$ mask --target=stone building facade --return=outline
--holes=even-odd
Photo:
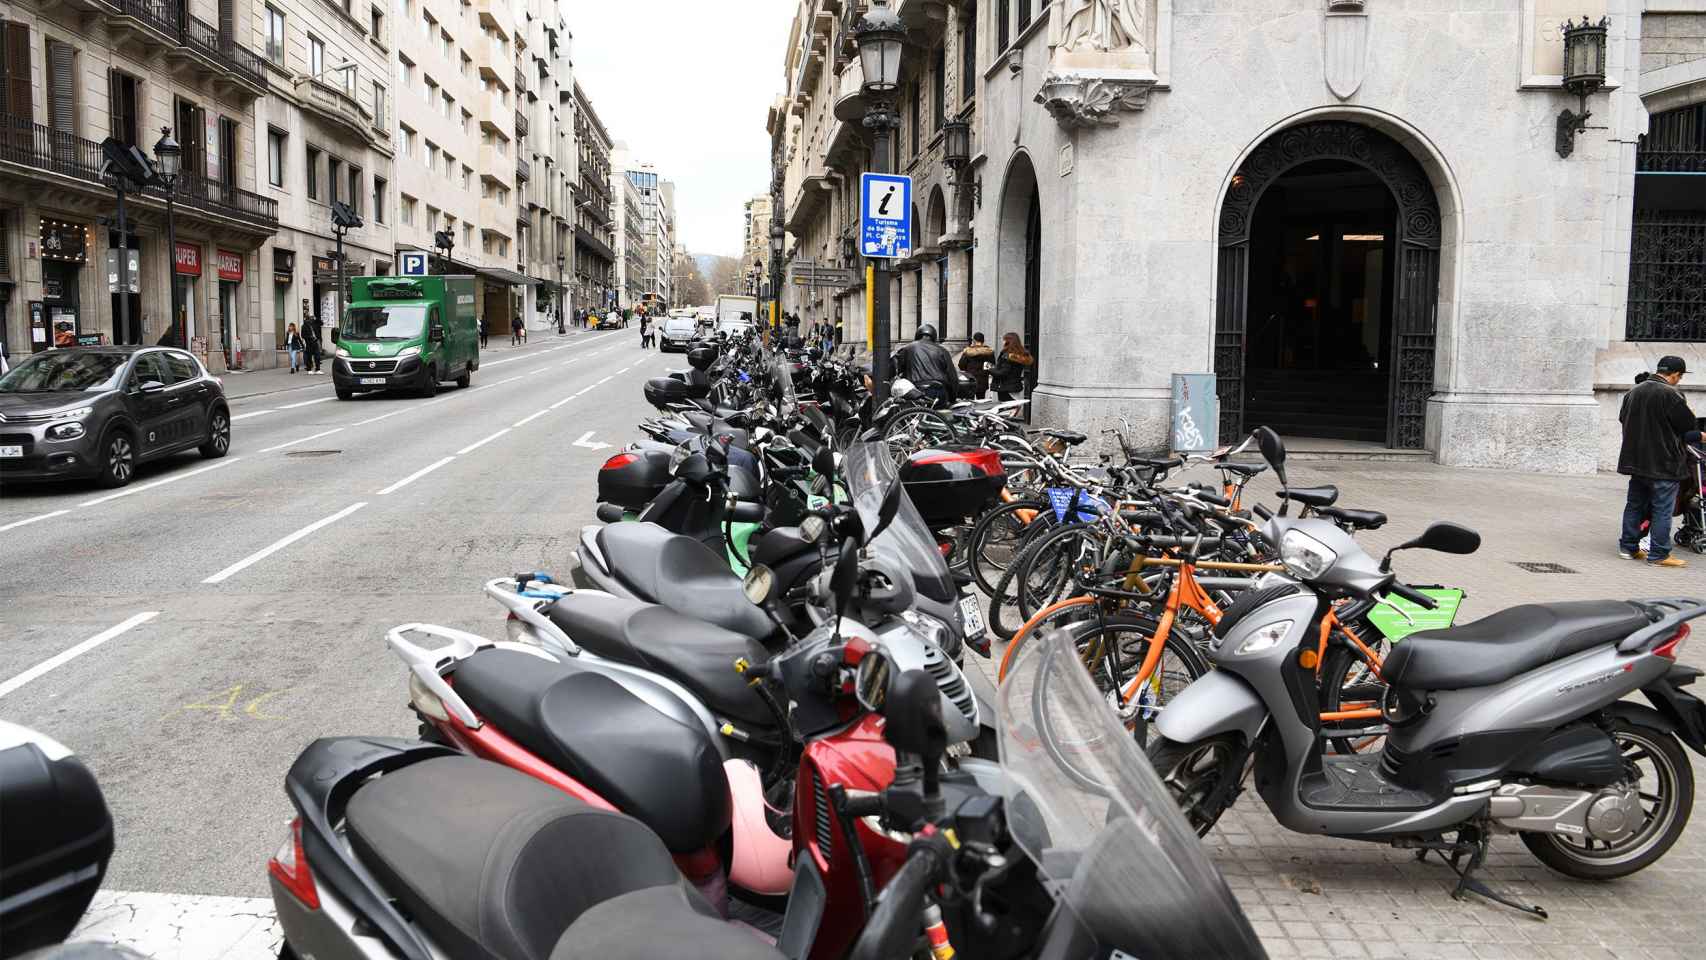
[[[564,103],[572,105],[576,169],[571,195],[574,206],[573,280],[571,290],[571,302],[576,310],[605,311],[615,306],[619,294],[615,269],[615,199],[610,188],[611,159],[614,142],[579,84],[575,82]]]
[[[965,335],[956,301],[959,274],[968,274],[970,328],[1019,334],[1039,356],[1034,415],[1093,433],[1128,422],[1147,446],[1167,442],[1173,373],[1217,373],[1223,439],[1266,422],[1293,436],[1357,442],[1366,449],[1421,448],[1443,463],[1581,472],[1614,460],[1615,409],[1633,374],[1669,352],[1703,360],[1706,214],[1682,174],[1706,169],[1697,112],[1706,95],[1700,0],[1510,0],[1466,9],[1454,0],[1260,0],[1232,5],[1204,0],[901,0],[893,5],[909,29],[895,170],[913,173],[923,231],[895,289],[894,334],[905,339],[937,295],[950,338]],[[802,2],[788,54],[789,95],[771,111],[771,129],[787,124],[790,257],[835,265],[858,265],[845,243],[856,212],[845,180],[866,162],[857,64],[839,37],[861,4]],[[1591,117],[1560,154],[1559,114],[1584,106],[1561,89],[1562,20],[1608,17],[1607,86],[1585,100]],[[937,90],[947,113],[973,123],[972,161],[958,178],[933,161]],[[862,298],[858,289],[806,295],[800,312],[846,310]],[[946,255],[946,282],[932,286],[932,262]]]
[[[173,287],[178,291],[177,331],[215,372],[271,357],[270,323],[262,313],[262,246],[278,226],[278,203],[256,190],[255,103],[269,91],[269,73],[256,49],[249,2],[165,0],[128,14],[107,0],[0,3],[0,301],[0,337],[12,357],[97,336],[109,343],[153,343],[173,335]],[[183,169],[171,194],[175,245],[167,242],[167,194],[158,183],[128,195],[123,239],[116,216],[117,196],[103,175],[102,140],[112,137],[152,159],[164,128],[183,146]],[[130,293],[118,290],[118,258],[126,248]]]

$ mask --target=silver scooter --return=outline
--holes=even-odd
[[[1691,812],[1695,781],[1681,743],[1706,756],[1706,704],[1681,689],[1703,673],[1675,662],[1676,650],[1706,606],[1700,599],[1578,601],[1516,606],[1475,622],[1410,635],[1381,664],[1386,741],[1382,750],[1350,755],[1324,754],[1314,662],[1323,619],[1335,600],[1397,594],[1421,603],[1348,535],[1325,520],[1287,518],[1281,511],[1264,528],[1292,578],[1274,577],[1238,600],[1215,628],[1207,658],[1217,667],[1176,695],[1157,719],[1149,758],[1201,834],[1208,831],[1241,791],[1251,770],[1258,793],[1282,825],[1297,832],[1374,841],[1442,856],[1459,875],[1456,898],[1471,892],[1544,918],[1545,911],[1501,897],[1474,877],[1493,833],[1516,833],[1539,860],[1567,876],[1596,881],[1628,876],[1660,859],[1679,838]],[[1480,538],[1462,527],[1439,523],[1405,546],[1466,553]],[[1284,485],[1284,445],[1270,429],[1255,431],[1266,459]],[[1652,706],[1621,699],[1640,690]]]

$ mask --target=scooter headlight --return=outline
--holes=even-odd
[[[934,616],[909,609],[900,612],[899,617],[922,636],[934,643],[937,647],[945,650],[952,630],[949,624]]]
[[[1286,531],[1281,540],[1280,549],[1281,561],[1290,573],[1301,579],[1313,579],[1323,575],[1336,561],[1337,553],[1315,538],[1295,528]]]
[[[1284,641],[1294,625],[1294,620],[1282,620],[1267,624],[1250,633],[1239,646],[1234,655],[1239,656],[1261,653],[1274,647]]]
[[[684,461],[691,455],[688,445],[684,443],[675,447],[671,454],[668,466],[668,471],[672,476]]]

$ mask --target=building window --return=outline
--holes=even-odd
[[[373,126],[382,127],[386,126],[385,105],[385,88],[377,81],[372,82],[372,100]]]
[[[447,152],[444,153],[444,172],[447,179],[453,175],[455,162],[455,158]]]
[[[325,46],[322,40],[310,35],[309,42],[309,75],[315,79],[320,79],[324,69],[325,61]]]
[[[473,236],[473,228],[471,224],[464,223],[462,227],[462,246],[465,248],[472,244]]]
[[[362,183],[362,168],[351,165],[348,171],[348,187],[347,202],[357,214],[361,214],[361,200],[363,196]]]
[[[451,119],[453,115],[454,101],[453,97],[446,92],[441,95],[441,106],[443,116],[447,119]]]
[[[314,200],[320,199],[319,185],[318,181],[321,158],[320,151],[308,146],[305,150],[305,170],[306,192],[309,199]]]
[[[933,108],[934,130],[940,131],[945,121],[946,105],[946,80],[945,59],[946,51],[945,46],[936,49],[933,60],[933,97],[934,101]]]
[[[435,170],[438,164],[439,152],[439,148],[429,140],[425,142],[425,165],[430,170]]]
[[[269,129],[267,146],[268,172],[269,183],[275,187],[282,187],[284,180],[284,163],[286,135],[275,129]]]
[[[335,157],[327,156],[327,197],[328,203],[337,203],[340,198],[340,183],[343,171],[343,162]]]
[[[922,139],[921,135],[923,106],[922,84],[915,80],[912,86],[911,97],[911,139],[912,152],[915,158],[921,153]]]
[[[416,218],[417,200],[404,194],[400,199],[400,219],[404,225],[413,226]]]
[[[405,125],[400,125],[399,152],[401,156],[408,157],[413,155],[416,132]]]
[[[453,41],[451,35],[447,32],[441,30],[439,34],[440,47],[441,53],[448,63],[450,59],[453,51]]]
[[[266,21],[266,31],[265,50],[267,58],[275,64],[283,65],[285,56],[285,19],[283,14],[269,4],[265,9]]]
[[[962,26],[960,40],[962,62],[961,67],[961,102],[968,102],[975,96],[977,69],[977,3],[973,2],[962,5]]]
[[[1031,14],[1031,4],[1030,0],[1017,0],[1017,28],[1020,35],[1028,28],[1032,21]]]
[[[997,0],[995,13],[997,20],[997,41],[996,48],[997,52],[1005,51],[1010,43],[1010,0]]]
[[[440,221],[440,210],[428,204],[427,209],[427,230],[434,232],[438,232]]]
[[[378,6],[371,6],[370,11],[370,34],[373,39],[383,41],[384,10]]]
[[[472,78],[473,66],[471,58],[464,52],[460,58],[460,66],[462,75],[466,78]]]
[[[471,188],[472,171],[469,166],[465,165],[461,167],[461,186],[465,189]]]
[[[437,30],[437,21],[429,11],[423,11],[423,36],[430,40],[434,37]]]
[[[438,84],[428,77],[425,84],[425,101],[430,108],[438,100],[439,90]]]
[[[1706,175],[1706,104],[1695,104],[1652,114],[1636,149],[1629,277],[1626,311],[1626,339],[1633,341],[1665,341],[1706,342],[1706,212],[1699,203],[1700,188],[1689,185]]]
[[[376,223],[385,224],[386,197],[388,185],[387,181],[376,175],[373,179],[371,214]]]
[[[472,130],[472,114],[465,109],[461,111],[461,122],[462,128],[465,134],[471,134]]]

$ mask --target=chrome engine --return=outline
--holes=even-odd
[[[1639,828],[1645,817],[1635,785],[1628,783],[1590,790],[1506,782],[1498,788],[1489,802],[1488,813],[1497,825],[1514,831],[1548,833],[1612,843],[1627,838]]]

